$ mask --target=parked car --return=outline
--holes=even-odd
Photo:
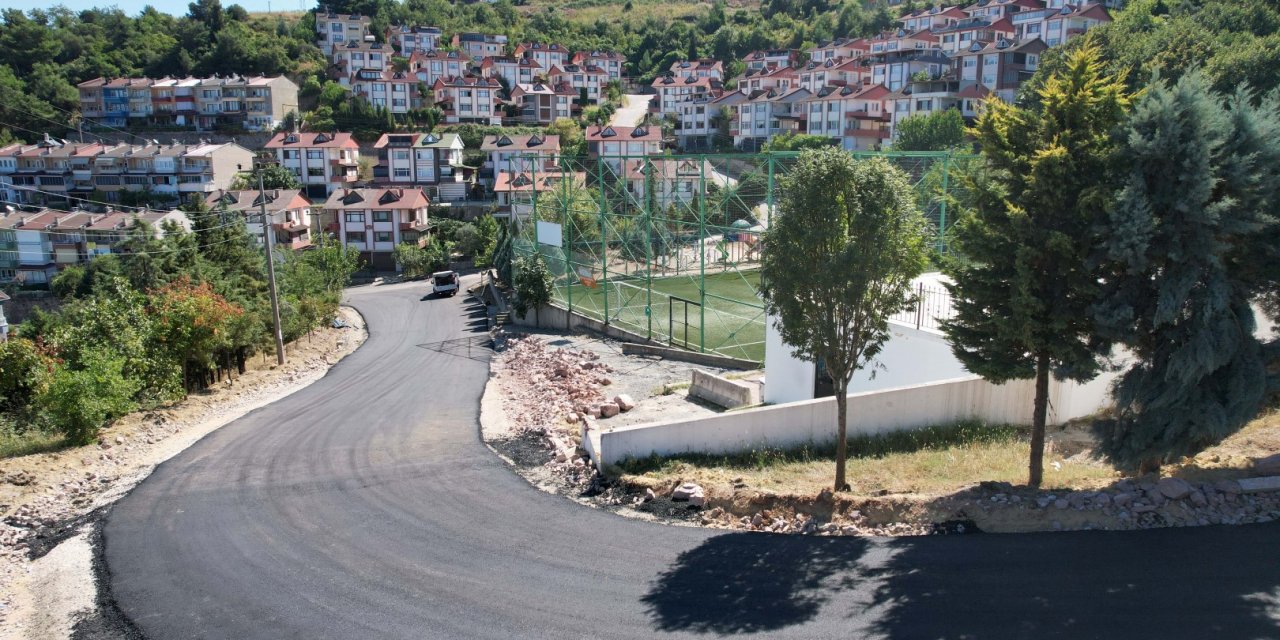
[[[456,294],[459,289],[459,281],[458,274],[454,271],[440,271],[432,274],[432,292],[438,296],[452,296]]]

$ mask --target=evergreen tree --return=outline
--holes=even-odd
[[[1274,99],[1254,107],[1252,93],[1241,89],[1229,100],[1213,93],[1206,75],[1193,71],[1171,86],[1161,81],[1150,87],[1138,103],[1125,131],[1122,164],[1128,170],[1123,188],[1103,227],[1101,257],[1108,273],[1106,294],[1098,307],[1097,324],[1103,335],[1124,345],[1135,361],[1115,385],[1115,414],[1097,424],[1103,450],[1115,463],[1149,472],[1175,456],[1192,455],[1222,440],[1256,416],[1263,402],[1267,373],[1250,302],[1256,293],[1267,288],[1264,273],[1275,265],[1272,234],[1280,191],[1280,112]]]
[[[988,101],[974,129],[986,161],[990,182],[974,196],[973,208],[956,227],[955,247],[966,260],[948,265],[956,316],[944,325],[954,353],[966,368],[994,382],[1031,378],[1036,379],[1028,484],[1038,486],[1042,480],[1043,452],[1050,372],[1063,379],[1085,381],[1096,375],[1099,365],[1090,312],[1099,292],[1098,277],[1086,265],[1093,253],[1092,230],[1114,193],[1110,163],[1113,153],[1112,130],[1122,121],[1130,100],[1121,81],[1101,74],[1097,48],[1085,46],[1074,52],[1061,72],[1045,81],[1036,110],[1023,109],[994,99]]]

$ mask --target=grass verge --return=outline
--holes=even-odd
[[[953,492],[981,480],[1005,481],[1017,484],[1026,481],[1028,450],[1026,430],[1007,425],[990,425],[974,421],[871,436],[857,436],[849,439],[848,477],[856,493],[904,493],[941,494]],[[835,445],[782,449],[769,448],[729,455],[690,454],[667,457],[654,456],[629,460],[619,465],[625,474],[660,482],[693,479],[705,485],[739,485],[787,493],[812,494],[830,486],[834,472]],[[1109,466],[1095,461],[1056,456],[1050,447],[1046,454],[1045,488],[1105,485],[1115,478]]]

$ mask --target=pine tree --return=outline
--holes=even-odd
[[[1032,378],[1036,379],[1028,484],[1038,486],[1042,480],[1044,435],[1047,414],[1049,377],[1081,381],[1094,377],[1099,365],[1090,311],[1099,294],[1098,277],[1086,265],[1093,252],[1092,229],[1115,192],[1109,163],[1115,151],[1110,133],[1123,119],[1130,100],[1121,81],[1102,75],[1097,48],[1087,45],[1071,53],[1061,73],[1051,76],[1040,90],[1040,100],[1034,111],[989,99],[974,128],[986,164],[983,179],[989,181],[975,194],[971,211],[957,224],[954,246],[965,259],[948,265],[956,316],[944,325],[954,353],[966,368],[993,382]]]
[[[1115,463],[1146,472],[1177,456],[1192,455],[1222,440],[1256,416],[1263,403],[1267,374],[1250,301],[1265,285],[1265,264],[1273,265],[1270,240],[1263,232],[1277,223],[1273,217],[1280,192],[1280,115],[1273,100],[1255,108],[1250,91],[1242,90],[1229,100],[1214,93],[1202,72],[1191,72],[1171,86],[1161,81],[1148,88],[1126,127],[1121,158],[1128,172],[1117,202],[1105,222],[1101,258],[1108,272],[1106,292],[1098,308],[1097,323],[1102,334],[1124,345],[1135,361],[1115,386],[1115,415],[1096,424],[1103,450]]]

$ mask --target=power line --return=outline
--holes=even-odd
[[[147,138],[119,128],[101,123],[102,122],[91,121],[92,124],[122,133],[128,136],[146,141],[150,141]],[[83,123],[84,119],[82,115],[62,108],[50,103],[49,106],[57,110],[74,117],[80,117]]]
[[[48,117],[38,114],[33,111],[10,105],[9,108],[25,112],[29,115],[55,124],[69,129],[69,123],[59,122]],[[106,137],[89,131],[89,135],[97,137],[102,142],[106,142]],[[84,133],[82,129],[76,129],[80,133]],[[43,135],[47,135],[46,131]]]
[[[124,251],[111,251],[108,255],[121,255],[125,256],[148,255],[157,255],[177,253],[186,251],[199,250],[230,243],[239,240],[238,238],[230,238],[205,244],[200,244],[189,247],[174,248],[161,250],[132,252]],[[0,253],[33,256],[41,258],[52,255],[56,255],[56,252],[52,252],[46,253],[42,251],[0,250]]]

